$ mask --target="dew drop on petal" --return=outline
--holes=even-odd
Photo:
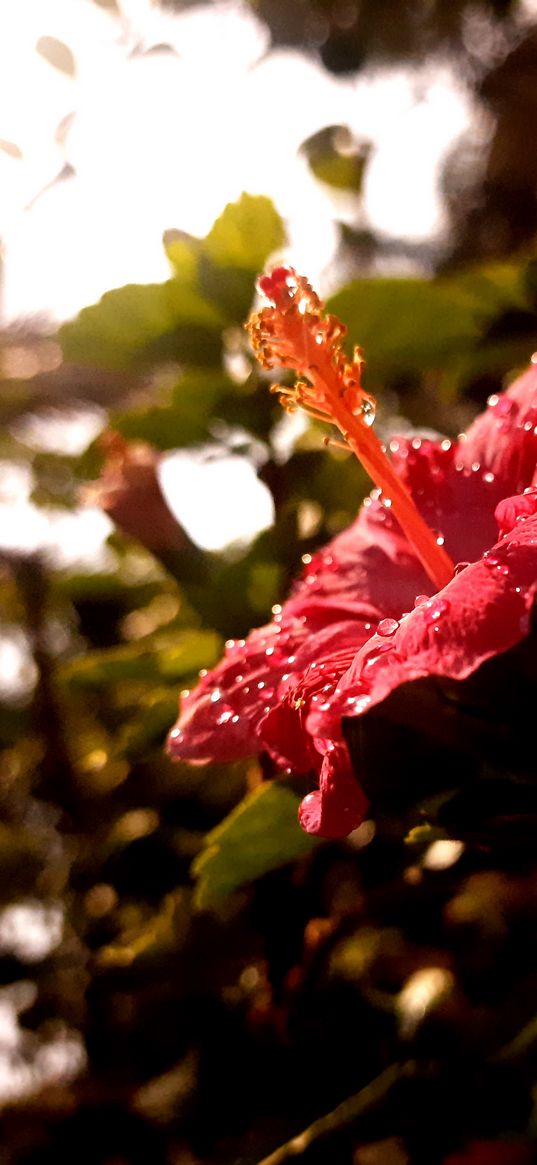
[[[414,608],[415,608],[421,605],[425,602],[429,601],[430,596],[424,594],[420,594],[415,597],[414,602]]]
[[[454,573],[455,575],[459,574],[471,564],[468,562],[464,561],[456,564],[454,568]]]
[[[218,702],[221,698],[222,694],[220,688],[215,688],[211,694],[210,699],[211,702],[214,703]]]
[[[426,604],[424,611],[426,625],[434,625],[446,615],[450,609],[450,601],[440,598],[434,598]]]
[[[389,643],[381,643],[373,646],[365,658],[362,665],[362,671],[367,670],[368,675],[371,675],[372,670],[376,667],[385,655],[393,650],[393,644]]]
[[[396,619],[390,618],[385,618],[379,622],[376,633],[382,637],[389,637],[395,634],[399,627],[399,623]]]

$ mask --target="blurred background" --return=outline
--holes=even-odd
[[[5,0],[0,6],[0,735],[0,1088],[3,1164],[50,1162],[248,1165],[377,1075],[434,1010],[433,1034],[454,1058],[491,1052],[489,1023],[507,1039],[514,991],[520,1022],[534,1006],[535,969],[529,964],[522,988],[507,953],[533,942],[536,896],[509,865],[464,855],[464,841],[422,835],[410,852],[402,828],[372,826],[343,845],[313,846],[295,826],[295,791],[281,821],[267,819],[263,846],[232,826],[214,866],[211,832],[264,777],[259,762],[203,769],[171,764],[162,751],[180,691],[217,660],[225,640],[267,620],[306,556],[350,522],[369,486],[358,465],[336,450],[325,451],[317,425],[283,416],[249,350],[243,324],[255,299],[255,278],[269,260],[289,262],[312,280],[367,353],[367,389],[378,397],[378,429],[385,436],[415,428],[454,436],[537,349],[537,0],[160,0]],[[450,1077],[424,1125],[388,1118],[316,1151],[310,1159],[367,1165],[446,1161],[467,1143],[515,1139],[519,1157],[453,1156],[453,1161],[532,1161],[532,1073],[508,1087],[500,1069],[481,1069],[471,1081],[471,1112]],[[480,1010],[479,1027],[468,1036],[470,1001]],[[411,924],[418,894],[424,923]]]

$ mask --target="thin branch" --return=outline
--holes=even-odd
[[[370,1115],[377,1106],[383,1103],[405,1072],[407,1065],[394,1064],[389,1067],[364,1088],[341,1103],[331,1112],[315,1121],[301,1133],[292,1138],[261,1161],[258,1165],[282,1165],[296,1157],[300,1157],[320,1141],[336,1133],[343,1132],[361,1118]]]

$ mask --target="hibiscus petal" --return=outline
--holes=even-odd
[[[529,628],[529,616],[537,589],[537,515],[528,517],[481,559],[461,572],[434,598],[423,603],[401,621],[400,627],[387,643],[375,634],[360,651],[339,684],[339,695],[330,701],[328,708],[311,711],[306,728],[315,736],[325,735],[337,740],[342,717],[356,715],[382,700],[400,684],[425,676],[434,675],[463,679],[475,671],[485,660],[514,646],[524,638]]]
[[[465,438],[458,446],[458,461],[467,469],[478,463],[494,476],[502,496],[519,493],[531,484],[537,460],[537,366],[532,364],[529,369],[516,379],[504,393],[490,397],[488,408],[474,421]]]
[[[338,745],[328,752],[324,758],[320,776],[320,788],[304,797],[299,810],[299,820],[306,832],[329,839],[336,839],[347,835],[360,825],[364,818],[367,806],[367,800],[359,785],[351,766],[349,755],[345,745]]]
[[[293,648],[298,645],[307,633],[302,623],[295,621],[286,629],[276,621],[251,633],[247,640],[230,641],[226,646],[226,653],[220,663],[200,680],[195,689],[182,697],[180,717],[168,737],[168,751],[172,759],[194,760],[199,763],[215,760],[226,762],[248,756],[258,751],[257,724],[276,700],[276,688]]]

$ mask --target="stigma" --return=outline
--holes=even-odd
[[[385,497],[390,499],[392,511],[433,583],[440,589],[454,576],[454,566],[444,548],[438,544],[437,535],[427,526],[404,484],[395,471],[372,427],[376,410],[376,400],[362,388],[361,379],[365,362],[362,350],[355,346],[351,360],[342,345],[347,329],[336,317],[326,312],[320,299],[308,281],[291,267],[279,266],[260,277],[257,287],[268,303],[251,316],[247,325],[254,351],[261,365],[268,369],[294,369],[300,378],[293,387],[276,385],[270,390],[277,394],[283,407],[290,413],[302,409],[315,419],[336,426],[343,440],[336,442],[353,453]]]

